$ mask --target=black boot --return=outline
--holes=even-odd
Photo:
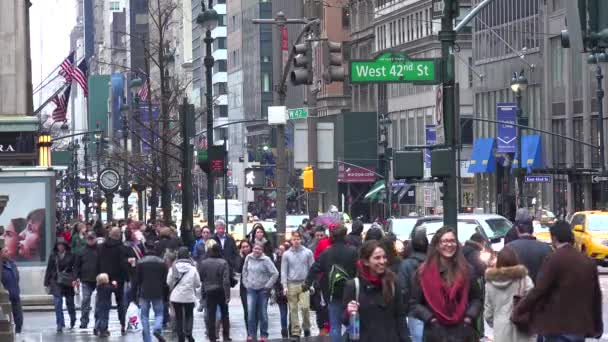
[[[283,329],[285,328],[281,329],[281,335],[283,339],[288,338],[288,333],[287,329]]]
[[[232,341],[231,337],[230,336],[230,323],[228,318],[226,318],[222,317],[222,329],[223,341]]]

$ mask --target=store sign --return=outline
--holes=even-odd
[[[3,132],[0,136],[0,155],[22,153],[35,153],[35,143],[34,134],[31,132]]]
[[[14,146],[10,144],[4,145],[0,144],[0,153],[13,152],[13,153],[16,152],[15,148]]]
[[[371,183],[376,180],[376,176],[375,172],[376,168],[372,166],[370,167],[363,167],[348,165],[338,161],[338,183]]]

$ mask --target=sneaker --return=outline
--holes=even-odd
[[[75,320],[74,322],[73,320],[70,325],[70,330],[74,329],[74,328],[76,324]]]
[[[311,335],[311,334],[310,330],[304,330],[304,336],[306,337],[310,337]]]
[[[95,328],[93,330],[93,334],[96,336],[100,335],[99,334],[98,330]]]
[[[223,339],[223,341],[232,341],[231,337],[229,336],[224,336]]]
[[[57,327],[56,332],[58,334],[64,333],[63,332],[63,327]]]
[[[79,329],[87,329],[88,324],[82,323],[81,323],[79,327]]]
[[[105,338],[110,337],[110,335],[109,331],[103,331],[105,332],[101,332],[99,335],[100,338]]]
[[[267,337],[259,337],[261,338],[257,341],[260,342],[267,342]]]
[[[166,342],[165,338],[163,337],[161,332],[159,331],[155,331],[153,334],[157,339],[160,342]]]
[[[247,337],[246,342],[252,342],[255,340],[251,337]]]

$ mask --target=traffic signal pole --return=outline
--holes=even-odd
[[[307,97],[307,104],[309,111],[307,121],[307,125],[308,159],[308,164],[313,168],[313,177],[315,186],[318,186],[318,158],[317,121],[317,99],[318,89],[315,82],[313,80],[313,84],[308,86]],[[319,205],[319,199],[320,193],[318,190],[309,193],[307,206],[309,217],[310,219],[318,217]],[[306,44],[310,45],[307,50],[311,52],[312,65],[315,65],[314,60],[314,51],[311,40],[307,40]]]
[[[443,96],[442,101],[444,117],[445,143],[451,150],[452,166],[457,168],[455,155],[456,147],[456,134],[457,112],[455,106],[455,65],[453,51],[456,38],[456,32],[454,31],[453,24],[458,7],[458,0],[444,0],[444,9],[443,16],[441,20],[441,30],[439,33],[439,40],[441,41],[442,75],[442,84]],[[457,230],[457,183],[456,170],[454,169],[449,176],[444,179],[445,192],[443,202],[443,216],[444,224]]]

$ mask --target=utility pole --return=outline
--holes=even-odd
[[[285,140],[285,125],[277,125],[277,161],[276,165],[277,189],[277,196],[276,200],[277,206],[277,239],[280,244],[284,241],[286,229],[286,210],[287,200],[286,196],[287,184],[287,168]],[[288,24],[306,24],[302,32],[308,31],[311,22],[305,19],[287,19],[283,12],[278,12],[274,19],[252,19],[253,24],[267,24],[276,25],[280,37]],[[289,62],[285,65],[281,65],[282,72],[279,76],[280,82],[275,86],[275,90],[273,98],[274,105],[285,106],[287,91],[286,80],[290,65]],[[287,60],[290,61],[296,53],[292,49],[290,56]],[[296,42],[304,35],[301,32]]]
[[[317,112],[317,95],[319,90],[313,80],[313,84],[308,86],[307,99],[307,104],[309,108],[309,115],[307,119],[307,126],[308,158],[309,164],[314,170],[313,175],[314,185],[319,184],[318,179],[318,156],[317,123],[318,119]],[[308,197],[308,212],[310,219],[316,218],[318,216],[319,208],[319,199],[320,193],[318,190],[310,193]],[[310,63],[313,65],[314,57],[312,42],[307,39],[308,51],[310,51],[311,59]]]
[[[455,137],[457,118],[457,111],[455,107],[455,65],[453,51],[456,38],[456,33],[453,27],[453,22],[458,9],[458,0],[444,0],[444,8],[443,15],[441,19],[441,30],[439,33],[439,40],[441,41],[442,75],[442,90],[443,92],[442,103],[444,114],[445,143],[447,147],[451,149],[451,163],[452,167],[456,167],[455,153],[456,145],[456,141]],[[443,218],[444,224],[457,229],[457,183],[456,172],[451,172],[451,174],[444,179],[444,185],[445,191],[443,205],[444,209]]]
[[[594,53],[593,57],[596,59],[596,71],[597,89],[596,94],[597,98],[598,110],[597,125],[600,139],[599,150],[600,155],[599,159],[601,166],[601,176],[603,177],[607,175],[606,171],[605,152],[605,137],[604,124],[603,103],[604,93],[602,81],[604,77],[602,73],[602,69],[600,64],[601,60],[598,53]],[[604,209],[606,208],[605,185],[606,182],[602,181],[600,184],[600,208]]]
[[[182,241],[189,247],[191,240],[191,233],[193,225],[193,203],[192,180],[193,156],[193,147],[190,141],[193,133],[194,125],[194,105],[188,103],[188,99],[184,98],[180,110],[180,117],[182,132],[182,174],[182,214],[181,233]]]

